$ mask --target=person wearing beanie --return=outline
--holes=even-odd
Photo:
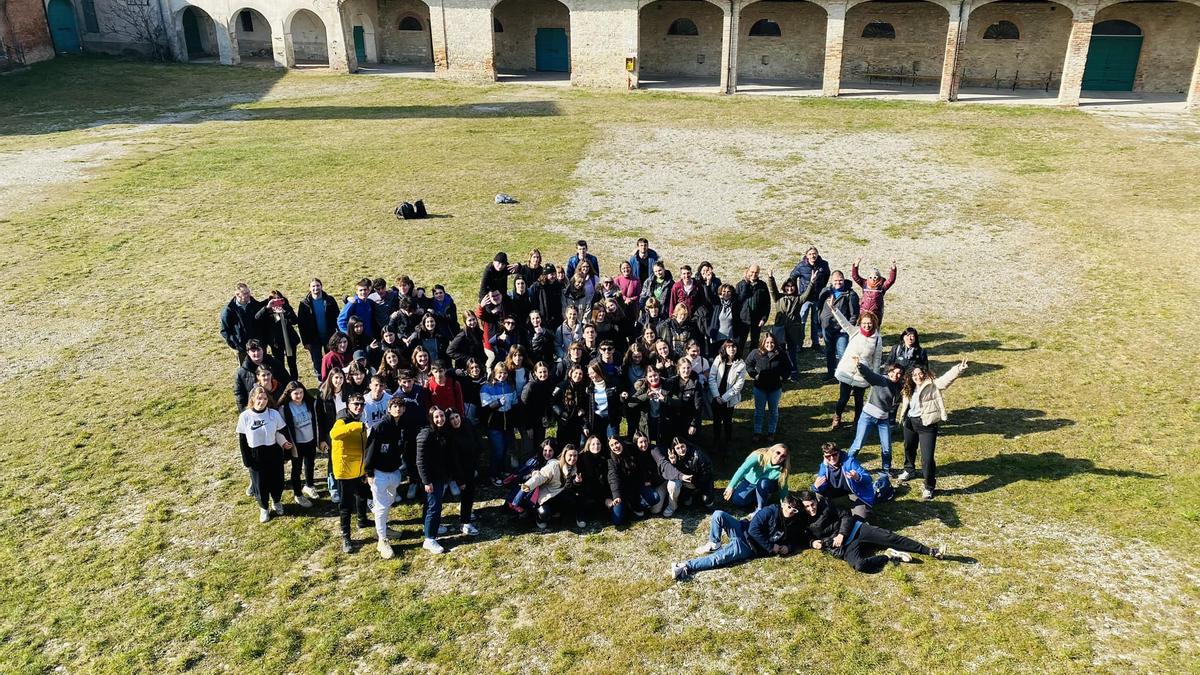
[[[502,251],[496,254],[493,259],[483,271],[479,289],[478,298],[482,299],[493,290],[499,291],[502,295],[506,293],[508,284],[508,276],[517,270],[517,265],[509,265],[507,254]]]
[[[877,323],[882,324],[884,307],[884,296],[895,282],[897,273],[896,260],[892,259],[888,277],[884,280],[878,268],[874,268],[868,278],[864,279],[859,272],[859,267],[862,259],[860,255],[853,263],[851,277],[862,289],[860,305],[860,312],[872,312],[877,318]]]

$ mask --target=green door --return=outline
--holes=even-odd
[[[1132,91],[1138,65],[1143,36],[1092,35],[1088,56],[1083,77],[1082,89],[1087,90],[1120,91]]]
[[[536,70],[540,71],[563,72],[570,72],[568,39],[565,28],[538,28],[535,36]]]
[[[73,7],[69,0],[50,0],[46,12],[49,26],[56,52],[61,53],[77,53],[81,51],[80,41]]]
[[[367,58],[365,44],[365,32],[363,26],[353,26],[353,38],[356,57],[359,63],[365,63]]]

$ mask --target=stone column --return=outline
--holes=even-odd
[[[961,80],[961,70],[959,56],[966,33],[966,26],[968,18],[968,11],[962,4],[950,11],[943,63],[943,67],[939,85],[938,101],[947,102],[957,100],[959,87]]]
[[[494,81],[496,77],[494,54],[493,19],[491,11],[482,7],[474,0],[430,0],[431,27],[436,31],[433,37],[435,69],[445,72],[448,77],[470,81]]]
[[[822,96],[837,97],[840,92],[841,73],[843,64],[843,51],[845,24],[847,8],[845,0],[825,6],[827,19],[823,77],[822,82]]]
[[[432,55],[435,72],[445,72],[449,66],[446,40],[447,32],[444,16],[444,5],[434,0],[428,0],[430,21],[429,28],[431,33]]]
[[[332,6],[325,19],[328,23],[326,32],[327,36],[327,50],[329,67],[333,72],[352,73],[358,70],[357,57],[352,46],[353,42],[352,23],[347,15],[347,8],[337,6],[337,2],[331,2]]]
[[[1200,107],[1200,50],[1199,48],[1193,70],[1190,86],[1188,92],[1187,104],[1189,108],[1196,108]]]
[[[737,54],[740,12],[743,5],[735,0],[728,0],[728,6],[723,6],[724,13],[722,43],[722,67],[720,83],[720,89],[723,94],[736,94],[737,78]]]
[[[219,62],[224,65],[236,65],[240,63],[240,59],[230,31],[229,25],[223,22],[214,20],[214,30],[218,53]]]
[[[1080,97],[1083,76],[1088,56],[1093,25],[1097,6],[1093,3],[1079,6],[1075,12],[1061,75],[1058,104],[1062,106],[1078,106]]]
[[[271,19],[267,19],[272,31],[272,49],[275,66],[282,68],[291,68],[295,66],[295,60],[290,27],[285,25],[285,17],[275,17]]]

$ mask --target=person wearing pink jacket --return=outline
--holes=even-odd
[[[855,261],[852,268],[852,280],[862,288],[860,304],[860,313],[871,312],[876,316],[880,324],[882,324],[884,308],[884,295],[891,287],[895,283],[897,270],[895,259],[892,259],[888,277],[884,279],[877,268],[872,270],[871,275],[864,279],[859,272],[859,267],[862,259],[860,255]]]

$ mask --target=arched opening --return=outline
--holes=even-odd
[[[1010,92],[1019,90],[1051,92],[1058,88],[1062,73],[1063,59],[1069,41],[1073,19],[1071,10],[1066,6],[1045,0],[1001,0],[976,7],[969,16],[969,26],[959,56],[962,88],[977,88],[976,94],[994,96],[997,90]],[[960,94],[960,100],[971,100],[968,94]]]
[[[804,0],[762,0],[745,6],[741,11],[737,61],[738,87],[757,84],[776,85],[786,83],[802,88],[819,88],[823,73],[826,30],[826,11],[818,5]]]
[[[212,60],[218,56],[216,25],[212,18],[203,10],[195,6],[189,6],[183,9],[181,16],[182,32],[186,57],[189,62]]]
[[[422,0],[381,0],[378,4],[379,10],[380,35],[379,39],[380,61],[432,70],[433,60],[432,34],[430,30],[430,9]]]
[[[50,0],[46,9],[47,20],[56,53],[61,54],[79,53],[81,49],[81,43],[73,5],[69,0]]]
[[[652,88],[689,86],[702,87],[719,86],[722,67],[722,51],[723,11],[708,0],[659,0],[645,5],[639,12],[639,86]]]
[[[296,65],[328,65],[328,44],[326,28],[320,17],[310,10],[302,9],[293,14],[289,24],[285,30],[290,36],[290,44],[293,54],[293,60]]]
[[[540,80],[569,80],[571,69],[570,34],[570,11],[566,5],[556,0],[501,0],[492,10],[493,19],[501,22],[504,31],[493,35],[493,60],[498,79],[527,79],[533,76]]]
[[[241,10],[234,15],[234,34],[240,59],[243,64],[274,64],[272,32],[272,27],[263,15],[256,10],[247,8]]]
[[[1097,13],[1083,77],[1082,89],[1097,91],[1128,91],[1162,94],[1185,94],[1190,89],[1200,43],[1200,6],[1181,2],[1121,2],[1104,8]]]
[[[854,83],[890,87],[937,87],[940,83],[946,47],[949,13],[945,8],[932,2],[913,1],[872,0],[852,6],[846,13],[841,79],[843,84]]]

